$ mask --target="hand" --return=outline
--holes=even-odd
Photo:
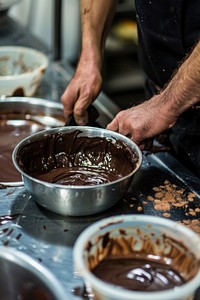
[[[67,119],[73,112],[75,120],[78,125],[85,125],[88,121],[87,109],[91,103],[95,100],[99,93],[101,89],[102,83],[102,78],[99,69],[90,63],[80,61],[76,71],[71,81],[61,97],[61,101],[64,107],[64,113]]]
[[[108,124],[107,129],[111,130],[116,131],[132,139],[135,143],[139,145],[142,150],[145,148],[145,142],[154,137],[160,133],[168,129],[174,125],[178,117],[170,115],[170,114],[162,100],[162,96],[163,95],[159,94],[150,99],[151,100],[146,101],[141,104],[126,110],[119,112],[110,124]]]

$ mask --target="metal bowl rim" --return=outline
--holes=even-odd
[[[54,296],[58,299],[65,299],[66,295],[64,289],[61,284],[54,275],[51,271],[44,266],[42,265],[33,258],[27,254],[13,248],[3,246],[1,247],[0,248],[0,257],[4,259],[6,259],[10,262],[13,262],[18,265],[35,275],[51,292],[53,296]],[[52,284],[54,287],[56,288],[52,288]]]
[[[54,189],[75,190],[83,190],[87,189],[91,190],[97,188],[97,186],[101,187],[108,186],[121,182],[129,178],[136,173],[137,170],[141,167],[142,161],[142,153],[140,149],[137,144],[125,136],[119,133],[109,130],[96,127],[84,126],[68,126],[66,127],[59,127],[41,131],[33,134],[22,140],[17,144],[13,151],[12,156],[13,163],[15,167],[21,174],[23,178],[23,176],[34,182]],[[17,154],[20,148],[27,144],[31,140],[37,140],[38,137],[47,135],[52,133],[64,131],[72,131],[77,130],[83,131],[86,130],[98,132],[100,131],[106,133],[110,133],[111,136],[107,138],[113,138],[117,137],[121,140],[126,142],[126,144],[132,149],[130,150],[135,151],[138,158],[138,161],[135,168],[127,175],[114,181],[107,183],[96,185],[78,185],[80,186],[72,185],[64,185],[46,182],[35,178],[22,171],[18,164],[16,160]]]
[[[10,105],[13,103],[20,103],[37,106],[43,106],[49,108],[54,108],[63,111],[63,106],[61,103],[46,99],[33,97],[6,97],[2,99],[0,97],[0,105],[1,107],[1,103],[10,104]],[[14,181],[12,182],[0,181],[0,183],[2,186],[9,187],[15,187],[22,186],[24,185],[23,181]]]
[[[37,106],[37,105],[46,107],[62,109],[63,111],[63,106],[61,103],[54,101],[42,98],[31,97],[25,96],[27,97],[7,97],[6,95],[6,97],[2,99],[0,97],[0,106],[2,102],[3,103],[7,104],[8,103],[17,103],[19,102],[25,104],[29,104],[33,105],[33,104]],[[48,103],[48,107],[47,105]]]

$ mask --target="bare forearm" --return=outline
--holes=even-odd
[[[166,88],[163,92],[163,101],[166,101],[168,108],[169,112],[173,114],[178,116],[195,104],[200,102],[200,42],[199,41],[191,53],[179,68],[177,72],[172,79]]]
[[[82,55],[87,56],[89,52],[90,60],[94,59],[100,66],[102,61],[103,55],[104,46],[106,37],[112,21],[118,1],[116,0],[81,0],[81,8],[82,30]],[[90,57],[94,55],[96,57]]]

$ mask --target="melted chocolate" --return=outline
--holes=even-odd
[[[20,215],[21,214],[15,214],[11,215],[6,215],[0,216],[0,226],[3,225],[5,225],[7,223],[17,219]]]
[[[144,231],[139,228],[134,228],[133,233],[128,232],[123,228],[119,228],[114,231],[109,231],[97,237],[92,244],[90,240],[86,248],[88,259],[88,265],[91,272],[103,281],[120,287],[128,290],[141,291],[145,292],[167,290],[183,284],[192,279],[198,273],[200,262],[195,256],[183,243],[165,235],[165,234],[157,236],[153,233]]]
[[[117,141],[101,137],[93,137],[81,136],[81,131],[75,130],[72,132],[60,132],[46,136],[41,139],[29,143],[20,150],[19,157],[19,162],[23,169],[31,176],[44,181],[66,185],[94,185],[111,182],[127,175],[131,173],[134,169],[138,160],[135,154],[121,141]]]
[[[129,290],[140,291],[158,291],[163,290],[170,289],[185,283],[185,280],[173,269],[171,265],[168,265],[155,260],[127,258],[123,257],[121,258],[107,258],[100,262],[92,271],[97,277],[108,283],[116,285]]]
[[[21,181],[21,176],[15,168],[12,162],[12,153],[16,145],[24,138],[36,132],[43,130],[47,127],[42,120],[44,116],[37,115],[37,120],[32,120],[29,112],[22,113],[12,112],[3,114],[2,112],[0,115],[0,167],[1,165],[0,172],[0,182],[17,182]],[[41,122],[37,121],[41,118]],[[63,122],[64,125],[64,119]]]
[[[47,291],[43,288],[37,287],[31,283],[26,283],[27,285],[27,287],[21,290],[19,294],[18,293],[17,298],[24,300],[54,300],[55,298],[51,293]],[[32,285],[34,286],[31,286]]]

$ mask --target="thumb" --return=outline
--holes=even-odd
[[[119,128],[118,122],[116,118],[115,118],[107,125],[106,129],[118,132]]]

